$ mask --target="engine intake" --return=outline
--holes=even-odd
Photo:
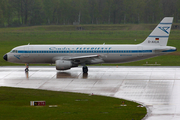
[[[55,64],[56,62],[56,69],[59,70],[66,70],[71,68],[72,66],[72,65],[71,61],[61,60],[56,60]]]

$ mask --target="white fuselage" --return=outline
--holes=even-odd
[[[87,64],[108,63],[119,63],[130,62],[149,58],[169,53],[175,51],[176,49],[175,47],[165,46],[159,47],[161,46],[144,46],[140,44],[137,45],[26,45],[17,47],[7,54],[9,63],[10,62],[17,63],[55,63],[56,60],[61,59],[69,59],[73,57],[84,56],[94,55],[98,55],[100,57],[97,59],[81,59],[84,60],[80,62],[84,62]]]

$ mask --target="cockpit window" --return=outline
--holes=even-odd
[[[17,53],[19,51],[15,50],[11,50],[11,53]]]

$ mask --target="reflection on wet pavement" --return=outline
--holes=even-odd
[[[61,91],[75,92],[93,94],[103,95],[121,98],[131,100],[145,104],[149,109],[147,120],[157,120],[161,119],[166,120],[172,119],[170,120],[180,119],[180,86],[180,67],[157,67],[159,66],[151,67],[93,67],[89,67],[89,74],[83,74],[80,67],[65,71],[56,71],[54,67],[31,67],[29,72],[27,73],[24,72],[24,67],[16,67],[0,67],[0,86],[18,87],[25,88],[44,89],[48,90]]]
[[[57,72],[56,76],[57,75],[56,79],[57,78],[78,78],[78,75],[70,73],[71,72]]]

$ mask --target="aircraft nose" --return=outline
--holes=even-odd
[[[7,61],[8,59],[7,60],[7,55],[6,53],[3,57],[3,59]]]

